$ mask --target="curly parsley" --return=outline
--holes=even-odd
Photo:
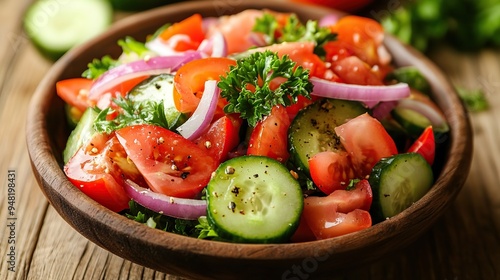
[[[225,113],[240,113],[242,119],[246,119],[250,126],[254,127],[258,121],[269,115],[273,107],[277,105],[288,106],[296,102],[298,96],[302,95],[309,98],[313,87],[312,83],[309,80],[309,71],[300,66],[296,67],[296,63],[286,56],[280,58],[276,53],[269,51],[253,53],[249,56],[238,61],[236,66],[232,66],[226,77],[222,77],[218,85],[221,90],[221,96],[225,98],[228,102],[224,109]],[[284,80],[276,89],[272,89],[271,82],[281,77]]]
[[[261,17],[256,19],[256,22],[253,28],[253,31],[261,33],[265,35],[266,43],[270,45],[271,44],[287,42],[314,42],[315,46],[314,53],[320,56],[325,56],[324,46],[327,42],[336,40],[337,34],[333,33],[329,28],[324,27],[320,27],[317,21],[310,20],[304,25],[295,14],[291,14],[287,19],[286,23],[282,27],[274,15],[266,13]]]

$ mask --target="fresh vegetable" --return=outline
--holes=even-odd
[[[263,243],[276,243],[288,241],[298,225],[302,211],[303,203],[302,191],[299,184],[284,165],[270,158],[261,156],[243,156],[226,161],[219,166],[207,186],[207,202],[208,206],[207,213],[208,220],[219,236],[234,242]]]
[[[312,89],[312,85],[309,80],[308,71],[304,70],[301,66],[295,67],[295,62],[291,60],[286,56],[279,58],[277,54],[270,51],[256,52],[245,58],[238,61],[236,67],[231,67],[230,71],[226,77],[222,77],[218,85],[221,89],[221,96],[227,99],[228,105],[223,109],[227,113],[239,113],[252,127],[265,116],[269,115],[273,107],[277,105],[288,106],[295,102],[299,95],[309,96]]]
[[[345,188],[351,179],[362,179],[369,175],[374,165],[383,158],[397,154],[397,149],[393,140],[386,131],[380,122],[366,113],[364,113],[334,128],[335,133],[338,138],[337,146],[342,147],[340,151],[326,151],[313,155],[309,161],[310,172],[312,180],[323,193],[329,194],[336,190]]]
[[[188,220],[195,220],[202,216],[206,215],[206,200],[194,199],[178,198],[151,191],[151,190],[142,187],[130,180],[125,180],[124,184],[124,188],[129,197],[146,208],[170,217]]]
[[[343,235],[358,231],[372,226],[372,220],[369,212],[372,202],[372,190],[367,180],[361,180],[356,182],[352,182],[352,186],[337,190],[324,197],[314,196],[310,196],[304,199],[304,209],[300,227],[307,227],[315,238],[304,236],[301,237],[295,236],[291,239],[300,239],[300,241],[309,241],[317,239],[325,239]]]
[[[212,172],[216,169],[216,161],[202,149],[192,142],[169,130],[161,127],[146,124],[140,125],[129,126],[116,131],[117,138],[123,146],[128,157],[137,167],[152,190],[170,196],[184,198],[193,198],[199,195],[200,191],[205,187],[209,180]]]
[[[111,5],[105,0],[77,0],[61,2],[53,0],[37,0],[28,9],[24,17],[24,29],[33,43],[42,54],[52,60],[56,60],[73,47],[82,43],[92,38],[105,31],[111,24],[113,17],[113,13]]]
[[[114,211],[118,212],[128,208],[128,202],[130,199],[123,187],[123,183],[125,179],[130,179],[137,182],[142,182],[142,176],[133,163],[128,160],[126,153],[114,135],[98,134],[94,134],[90,141],[83,145],[69,160],[64,167],[64,171],[69,180],[84,193],[104,206]]]
[[[431,187],[434,181],[434,176],[430,166],[423,156],[417,153],[403,153],[382,159],[375,166],[369,177],[369,182],[373,192],[373,205],[370,211],[372,215],[374,222],[379,222],[392,217],[403,211],[424,196]]]
[[[64,171],[72,183],[101,204],[147,226],[195,237],[221,241],[255,243],[275,243],[307,241],[334,237],[365,229],[380,220],[379,213],[387,210],[390,215],[396,213],[380,197],[374,198],[374,188],[396,192],[401,184],[384,178],[393,173],[405,180],[413,180],[413,175],[396,162],[408,160],[426,172],[435,159],[439,159],[438,147],[449,129],[445,115],[431,99],[432,92],[422,93],[425,78],[414,69],[397,69],[390,63],[391,57],[383,46],[383,30],[376,21],[354,16],[301,23],[296,15],[270,11],[247,10],[235,15],[209,18],[193,15],[178,23],[168,23],[162,26],[143,43],[127,36],[117,42],[124,52],[117,58],[105,56],[89,63],[82,77],[60,81],[55,88],[76,120],[83,114],[67,142]],[[410,110],[422,118],[398,117],[399,110]],[[421,188],[415,198],[426,192],[427,188]],[[418,124],[413,132],[407,123]],[[432,183],[433,178],[427,177],[420,180]],[[409,206],[402,202],[398,212]],[[432,165],[431,174],[440,170]],[[242,27],[235,33],[234,26]]]
[[[63,152],[63,160],[66,164],[70,159],[83,145],[87,144],[90,140],[97,132],[94,127],[94,123],[99,115],[97,111],[92,108],[87,108],[76,126],[72,131],[68,138],[65,148]]]
[[[291,160],[298,168],[305,171],[309,171],[309,161],[311,157],[320,152],[325,151],[338,151],[342,150],[338,137],[335,133],[334,128],[368,111],[362,104],[358,102],[333,99],[320,99],[311,105],[300,111],[294,119],[289,129],[289,148],[292,156]]]

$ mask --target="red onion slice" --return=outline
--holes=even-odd
[[[390,115],[391,111],[397,106],[398,102],[396,101],[387,101],[383,102],[378,103],[378,105],[373,108],[373,117],[374,117],[379,120],[381,120],[385,118]]]
[[[322,27],[326,27],[331,26],[336,24],[340,18],[340,15],[332,14],[328,14],[320,19],[318,23],[319,26]]]
[[[372,105],[376,102],[397,100],[408,97],[410,94],[410,89],[408,85],[404,83],[401,83],[393,85],[374,86],[368,85],[358,85],[339,83],[326,80],[315,77],[311,77],[310,80],[314,85],[313,92],[310,94],[322,97],[350,100],[365,102]]]
[[[202,41],[200,45],[197,50],[202,53],[206,54],[207,56],[214,57],[226,57],[227,55],[227,42],[224,36],[221,32],[214,32],[212,36]]]
[[[184,138],[191,140],[197,139],[209,126],[211,122],[215,112],[220,94],[220,90],[217,86],[217,80],[209,80],[205,82],[205,86],[204,91],[198,106],[189,119],[183,124],[176,129]]]
[[[166,73],[174,71],[184,64],[192,60],[201,58],[200,52],[190,51],[181,55],[169,56],[163,56],[153,57],[124,64],[118,66],[110,69],[97,78],[93,84],[89,92],[89,99],[96,100],[104,93],[127,80],[141,76],[152,75],[157,75],[162,73]]]
[[[195,220],[202,216],[206,215],[207,206],[206,201],[202,200],[181,198],[177,198],[154,192],[149,189],[143,188],[131,180],[127,179],[124,184],[124,188],[129,197],[144,207],[153,211],[168,216],[188,220]]]

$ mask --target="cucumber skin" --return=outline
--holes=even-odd
[[[333,107],[338,106],[342,107],[347,106],[351,108],[350,112],[353,115],[345,115],[342,121],[337,122],[333,120],[332,126],[329,127],[329,131],[335,134],[334,129],[337,126],[341,125],[347,121],[369,111],[360,102],[325,98],[314,102],[314,103],[300,110],[292,122],[288,132],[288,140],[290,152],[290,157],[289,161],[301,171],[309,173],[309,166],[307,161],[302,157],[300,149],[301,144],[297,142],[304,142],[304,139],[297,139],[300,137],[293,131],[304,131],[299,127],[303,126],[298,122],[305,121],[305,123],[310,122],[307,115],[311,113],[310,111],[315,109],[319,112],[326,112],[320,109],[322,105],[327,103]],[[341,118],[335,116],[335,111],[331,110],[328,114],[329,120]],[[311,157],[315,154],[311,154],[305,157]],[[309,124],[304,125],[309,127]],[[316,112],[312,112],[314,115]]]
[[[370,209],[370,213],[374,224],[378,223],[390,218],[385,215],[380,202],[380,181],[383,174],[386,168],[390,168],[390,165],[399,158],[408,155],[420,157],[422,163],[427,164],[426,160],[418,153],[402,153],[386,158],[382,158],[373,168],[368,180],[373,192],[373,198],[372,205]],[[429,165],[429,169],[431,170],[431,175],[434,173]],[[434,176],[431,181],[434,182]],[[432,183],[431,185],[427,191],[432,187]],[[418,197],[417,202],[419,198]]]
[[[260,238],[251,238],[237,235],[224,227],[219,225],[215,217],[212,213],[213,209],[211,209],[211,197],[213,196],[209,190],[213,183],[212,178],[207,187],[206,197],[207,203],[207,220],[219,237],[228,242],[243,243],[268,244],[275,244],[288,242],[299,226],[300,219],[303,209],[303,204],[302,191],[298,182],[297,183],[297,190],[300,194],[299,204],[293,206],[297,213],[296,219],[288,224],[288,227],[278,235],[272,236],[267,236]],[[244,160],[247,158],[259,159],[266,162],[275,162],[278,166],[282,167],[282,171],[290,174],[287,168],[276,160],[263,156],[241,156],[225,162],[220,165],[218,169],[214,172],[213,179],[218,172],[225,170],[226,167],[231,166],[231,163],[235,160]]]
[[[69,136],[64,150],[63,151],[63,160],[66,164],[72,156],[75,155],[79,148],[83,146],[85,142],[89,141],[96,132],[93,126],[94,120],[97,118],[98,114],[93,108],[88,108],[83,114],[80,120],[72,131]]]

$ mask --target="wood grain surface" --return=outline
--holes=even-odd
[[[132,263],[107,252],[84,238],[66,223],[47,202],[33,177],[25,145],[25,118],[30,98],[37,85],[52,63],[39,55],[22,31],[21,21],[24,10],[31,1],[21,0],[1,0],[0,5],[0,102],[0,210],[0,279],[180,279]],[[472,167],[465,185],[454,204],[432,228],[414,243],[403,250],[361,268],[341,278],[352,279],[500,279],[500,159],[500,50],[486,50],[476,53],[463,54],[443,45],[429,55],[445,72],[455,84],[469,88],[482,88],[486,93],[491,106],[488,111],[470,114],[474,132],[474,153]],[[8,211],[7,186],[9,170],[15,175],[15,215],[10,215]],[[11,237],[15,238],[15,271],[9,271],[10,245]],[[7,226],[13,223],[15,227],[13,231]]]

